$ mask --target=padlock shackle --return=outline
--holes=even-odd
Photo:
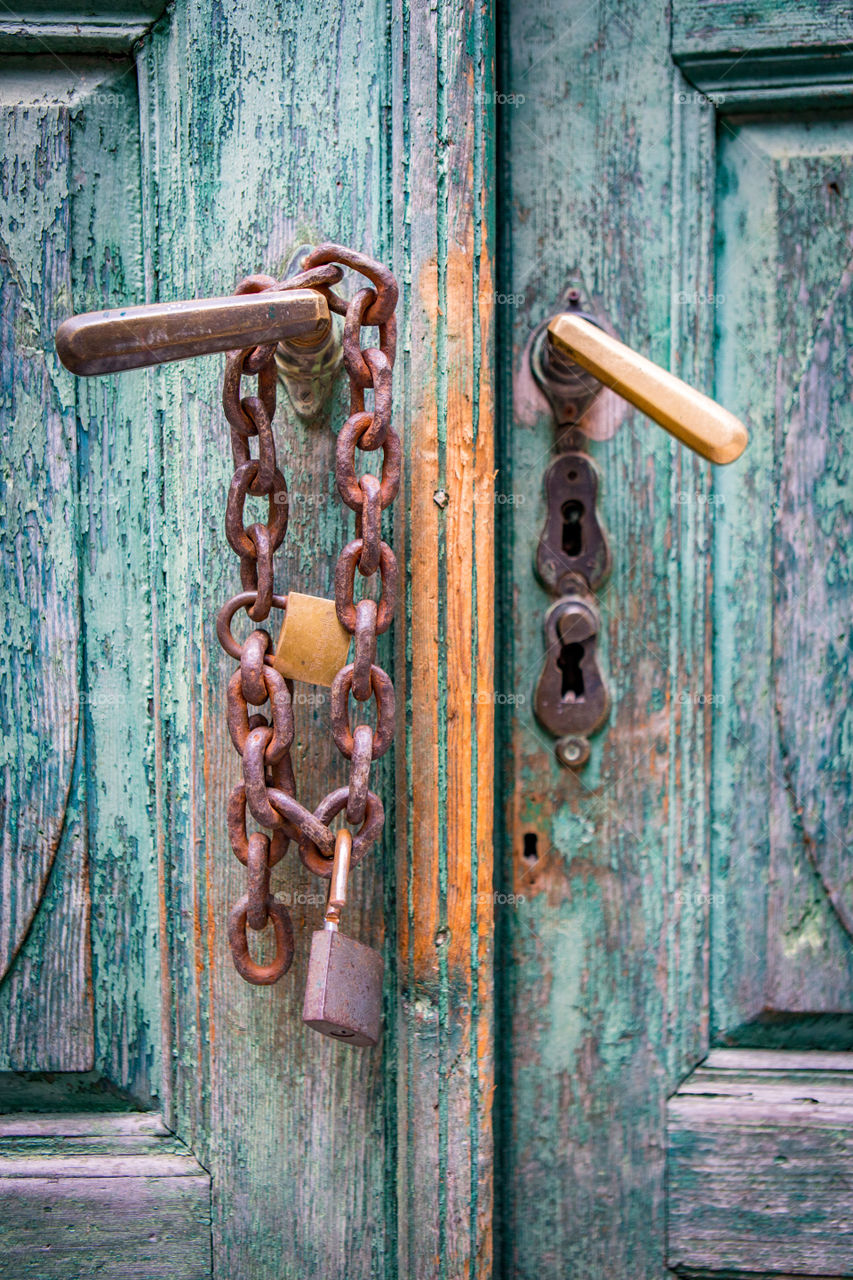
[[[348,878],[352,852],[352,836],[348,829],[342,828],[336,836],[333,867],[324,921],[324,928],[337,931],[342,910],[346,902]]]

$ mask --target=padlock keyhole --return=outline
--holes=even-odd
[[[576,557],[580,555],[582,550],[582,518],[584,514],[584,504],[577,500],[568,500],[562,505],[561,512],[563,521],[562,540],[562,549],[567,556]]]
[[[576,642],[572,642],[563,645],[557,662],[562,674],[561,694],[563,701],[579,702],[583,700],[584,694],[584,678],[581,664],[584,652],[584,644]]]

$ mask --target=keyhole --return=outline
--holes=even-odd
[[[523,839],[523,858],[530,863],[534,863],[538,861],[538,836],[536,832],[525,832]]]
[[[572,642],[563,645],[557,662],[562,674],[561,696],[564,701],[578,702],[583,700],[584,692],[584,681],[581,663],[584,651],[583,643]]]
[[[582,529],[581,522],[584,512],[584,505],[579,500],[569,500],[562,505],[561,513],[563,518],[562,549],[567,556],[576,557],[582,552]]]

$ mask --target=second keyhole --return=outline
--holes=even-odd
[[[582,700],[584,695],[584,680],[582,666],[582,661],[584,653],[584,644],[576,642],[570,642],[562,646],[557,662],[562,674],[561,689],[561,695],[564,701],[578,702]]]
[[[582,518],[584,514],[584,504],[576,499],[570,499],[563,504],[561,511],[563,521],[562,542],[562,550],[567,556],[576,557],[582,553]]]

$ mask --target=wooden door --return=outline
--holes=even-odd
[[[498,755],[506,764],[502,887],[525,900],[498,913],[500,1176],[503,1272],[507,1277],[816,1276],[853,1275],[850,1221],[851,1016],[850,701],[850,264],[853,202],[849,8],[778,3],[574,4],[510,5],[499,80],[506,181],[499,213],[506,266],[498,345],[507,370],[501,449],[503,596],[500,689],[511,698]],[[752,442],[739,463],[712,469],[613,399],[599,403],[590,447],[603,472],[601,505],[615,564],[599,594],[612,712],[583,772],[565,772],[530,712],[548,599],[530,567],[543,516],[542,474],[554,433],[543,403],[532,398],[523,352],[533,326],[557,309],[568,285],[625,341],[716,397],[748,423]]]
[[[380,3],[214,5],[136,0],[122,6],[61,4],[0,16],[4,437],[2,716],[5,749],[0,1010],[0,1276],[25,1277],[355,1277],[486,1274],[491,1270],[493,663],[492,180],[492,17],[459,4],[432,10]],[[298,941],[294,969],[274,988],[249,988],[233,972],[224,928],[229,908],[245,889],[225,836],[225,801],[238,774],[223,715],[231,664],[216,644],[215,612],[239,582],[222,530],[230,457],[216,357],[119,377],[76,381],[58,365],[51,338],[58,322],[74,310],[228,293],[247,271],[281,272],[296,245],[332,238],[390,263],[402,286],[395,420],[408,457],[394,538],[404,577],[397,625],[380,658],[395,674],[401,724],[378,781],[389,817],[381,850],[357,874],[345,929],[385,952],[384,1042],[376,1052],[347,1050],[301,1025],[309,935],[321,920],[324,891],[293,858],[276,872],[273,889],[290,906]],[[329,595],[334,559],[352,529],[333,492],[334,433],[348,412],[343,381],[317,421],[301,422],[280,391],[279,452],[292,496],[282,587]],[[323,700],[305,696],[298,703],[297,778],[308,804],[341,782]]]
[[[467,1277],[850,1276],[850,753],[846,698],[850,484],[846,461],[851,169],[850,18],[842,4],[648,3],[348,4],[141,2],[120,7],[58,5],[0,18],[4,495],[1,713],[5,752],[0,971],[0,1277]],[[308,942],[323,890],[290,858],[273,881],[295,917],[297,962],[275,989],[248,989],[231,970],[224,924],[242,881],[224,836],[224,805],[237,773],[222,715],[230,664],[216,646],[214,612],[237,584],[221,525],[230,462],[215,358],[81,384],[60,369],[51,348],[54,326],[72,310],[228,292],[247,270],[280,271],[296,245],[332,237],[391,263],[403,289],[395,397],[407,462],[394,539],[403,570],[401,610],[382,657],[398,685],[398,744],[379,781],[389,815],[382,850],[361,869],[347,927],[386,956],[385,1036],[377,1052],[355,1052],[304,1029],[300,1016]],[[622,338],[740,413],[753,436],[745,458],[724,472],[707,467],[612,397],[601,399],[593,434],[615,567],[600,599],[612,713],[582,773],[562,770],[531,712],[547,599],[531,571],[553,427],[527,376],[525,345],[571,285]],[[294,502],[284,562],[287,582],[323,595],[348,526],[332,495],[333,434],[347,410],[342,386],[314,424],[283,406],[276,425]],[[322,703],[301,703],[297,776],[311,800],[340,779]]]

